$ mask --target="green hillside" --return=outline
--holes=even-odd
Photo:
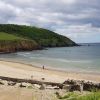
[[[19,37],[30,39],[35,41],[42,47],[57,47],[72,46],[76,46],[77,44],[68,38],[64,36],[60,35],[49,30],[44,29],[31,26],[20,25],[6,24],[0,24],[0,32],[4,32],[15,35]]]
[[[15,35],[10,34],[2,32],[0,32],[0,41],[3,40],[22,40],[23,38],[15,36]]]

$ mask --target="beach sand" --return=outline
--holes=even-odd
[[[100,74],[84,73],[68,72],[60,71],[49,69],[44,69],[44,71],[41,67],[33,66],[26,64],[11,62],[7,61],[9,62],[5,61],[0,61],[0,76],[10,77],[15,78],[30,79],[32,79],[33,77],[33,79],[41,81],[43,77],[44,79],[45,77],[45,81],[52,82],[59,82],[61,83],[68,79],[83,80],[87,81],[98,82],[100,83]]]
[[[53,82],[59,82],[61,83],[68,79],[83,80],[96,82],[100,82],[100,76],[95,74],[93,75],[94,74],[78,73],[66,72],[54,70],[48,69],[44,69],[44,70],[41,68],[34,66],[18,63],[6,61],[0,61],[0,76],[2,76],[14,78],[28,79],[32,79],[32,78],[36,80],[43,81],[42,78],[46,78],[45,79],[44,81]],[[42,90],[35,88],[34,89],[15,87],[17,86],[0,85],[0,100],[58,100],[58,99],[55,93],[58,92],[63,94],[67,93],[63,90],[61,90],[49,89]]]
[[[54,90],[35,90],[37,89],[33,90],[35,89],[20,88],[11,87],[5,86],[1,86],[0,89],[0,100],[58,100],[55,94],[56,91]]]

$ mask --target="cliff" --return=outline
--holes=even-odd
[[[51,31],[46,29],[34,27],[32,26],[19,25],[7,24],[0,24],[0,52],[6,51],[7,52],[27,50],[31,50],[47,47],[62,47],[77,46],[77,44],[70,39],[66,37]]]
[[[6,33],[0,33],[0,53],[9,53],[19,51],[24,51],[31,50],[29,51],[39,49],[39,46],[35,41],[22,38],[12,35],[10,35]]]

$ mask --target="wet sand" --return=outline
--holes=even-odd
[[[59,82],[61,83],[68,79],[83,80],[87,81],[98,82],[100,83],[100,76],[99,74],[85,73],[81,73],[69,72],[59,71],[51,69],[42,69],[41,67],[37,66],[33,66],[26,64],[11,62],[7,61],[9,62],[5,61],[0,61],[0,76],[10,77],[15,78],[30,79],[32,79],[33,77],[33,79],[41,81],[43,77],[46,80],[44,81],[53,82]]]

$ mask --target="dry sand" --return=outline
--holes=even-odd
[[[55,94],[56,91],[54,90],[38,90],[23,88],[19,88],[4,86],[0,86],[0,100],[58,100]]]
[[[75,73],[70,72],[56,71],[58,70],[44,69],[44,70],[41,68],[34,66],[24,64],[12,62],[2,61],[0,61],[0,76],[10,77],[15,78],[30,79],[31,79],[31,76],[33,76],[33,79],[40,80],[42,80],[42,78],[45,78],[45,81],[54,82],[63,82],[68,79],[83,80],[87,81],[98,82],[100,83],[100,74],[81,73],[77,73],[73,72]]]
[[[10,77],[15,78],[30,79],[32,75],[33,77],[33,79],[40,80],[42,80],[42,78],[45,78],[45,81],[54,82],[63,82],[68,79],[85,80],[89,81],[88,80],[96,82],[100,82],[100,76],[95,74],[94,75],[92,74],[77,73],[65,72],[48,69],[44,69],[44,70],[41,68],[34,66],[18,63],[4,61],[0,61],[0,76]],[[0,100],[58,100],[55,94],[56,91],[61,93],[65,93],[65,91],[61,90],[55,90],[53,89],[54,90],[49,89],[48,91],[48,89],[44,90],[34,89],[25,88],[21,88],[13,86],[13,87],[5,85],[0,85]]]

